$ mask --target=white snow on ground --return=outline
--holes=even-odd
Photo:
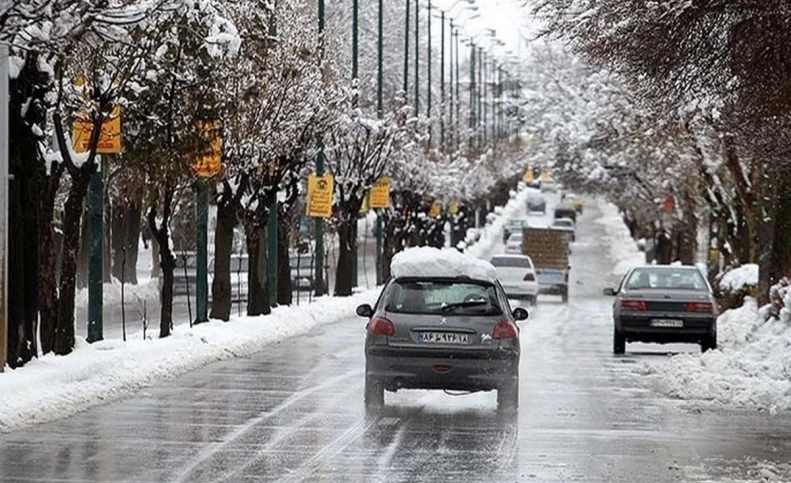
[[[430,247],[417,247],[408,249],[395,255],[391,264],[391,272],[394,277],[453,277],[465,276],[478,280],[496,282],[497,278],[497,273],[495,269],[489,262],[463,254],[454,249],[441,250]]]
[[[66,357],[50,355],[34,360],[24,367],[0,375],[0,432],[8,432],[27,424],[44,422],[67,416],[119,397],[163,379],[172,378],[208,363],[233,357],[249,355],[261,350],[265,344],[308,332],[318,326],[353,317],[356,305],[375,301],[378,291],[370,291],[347,298],[323,298],[308,306],[276,308],[269,317],[237,317],[227,323],[213,321],[190,328],[186,326],[176,327],[173,335],[165,339],[121,341],[111,340],[88,344],[80,340],[74,352]]]
[[[720,288],[734,292],[749,286],[756,286],[759,281],[759,266],[756,264],[745,264],[724,274],[720,282]]]
[[[501,209],[495,209],[495,213],[491,214],[493,221],[485,226],[482,230],[481,236],[478,242],[468,248],[464,253],[481,259],[488,260],[493,256],[496,249],[502,246],[503,231],[505,227],[510,221],[523,215],[525,211],[527,197],[529,193],[537,193],[538,190],[527,188],[520,191],[510,198],[506,206]]]
[[[747,298],[743,307],[724,312],[718,319],[718,349],[702,354],[680,354],[663,363],[646,362],[642,370],[662,392],[674,398],[730,407],[748,407],[768,410],[772,412],[791,409],[791,327],[784,322],[773,319],[763,322],[754,299]]]
[[[126,283],[124,289],[124,295],[125,303],[129,306],[135,305],[139,302],[146,301],[151,307],[159,303],[159,284],[158,279],[149,279],[137,285]],[[112,305],[121,306],[121,284],[119,280],[113,279],[112,283],[103,283],[103,305],[107,306]],[[88,301],[88,288],[83,288],[78,291],[76,295],[75,302],[76,306],[80,306],[87,307]]]
[[[612,204],[599,199],[598,206],[603,215],[596,222],[605,227],[611,256],[616,263],[613,269],[612,274],[620,276],[624,274],[632,267],[646,264],[645,253],[639,250],[637,245],[625,224],[616,206]]]

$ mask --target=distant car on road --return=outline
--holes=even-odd
[[[552,228],[562,230],[568,233],[572,242],[576,241],[576,225],[573,219],[567,218],[556,218],[552,224]]]
[[[577,216],[577,212],[574,207],[570,203],[562,202],[557,205],[554,211],[553,215],[553,219],[566,218],[572,219],[576,223]]]
[[[508,238],[514,233],[521,233],[523,228],[529,226],[527,219],[516,219],[511,221],[504,227],[503,234],[503,242],[507,243]]]
[[[540,188],[541,192],[543,192],[556,193],[558,189],[557,184],[552,180],[541,180],[540,184]]]
[[[384,391],[396,391],[402,389],[433,389],[463,391],[497,391],[498,409],[516,410],[518,406],[520,345],[518,321],[527,319],[529,313],[521,307],[511,311],[494,268],[487,262],[455,252],[423,248],[409,250],[396,255],[391,266],[392,277],[385,286],[375,307],[366,304],[357,308],[357,315],[367,318],[365,348],[365,378],[364,401],[367,408],[378,408],[384,404]]]
[[[509,254],[522,254],[522,248],[523,234],[520,232],[516,232],[511,234],[506,242],[505,247],[505,252]]]
[[[497,271],[498,277],[505,291],[506,295],[510,298],[523,299],[532,305],[536,305],[539,288],[534,266],[530,257],[523,255],[498,255],[492,258],[491,262]]]
[[[526,203],[527,207],[528,214],[533,213],[537,213],[546,214],[547,209],[546,206],[546,201],[543,196],[537,194],[533,195],[528,195]]]
[[[626,343],[635,341],[664,343],[681,342],[699,343],[703,352],[717,348],[717,313],[716,302],[709,284],[696,267],[684,266],[642,266],[631,269],[623,278],[617,289],[604,289],[604,295],[615,296],[613,312],[614,319],[613,351],[616,355],[624,353]]]
[[[584,203],[576,194],[572,193],[566,193],[562,198],[563,201],[571,205],[575,209],[577,213],[582,214],[584,207]]]

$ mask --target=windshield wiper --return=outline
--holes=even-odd
[[[487,301],[483,300],[476,300],[474,301],[470,301],[451,304],[445,305],[441,307],[441,312],[445,313],[457,308],[462,308],[479,306],[487,304]]]

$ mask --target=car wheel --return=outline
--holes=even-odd
[[[498,388],[497,393],[497,397],[498,411],[515,411],[518,409],[519,391],[518,377],[516,380]]]
[[[366,376],[365,380],[364,399],[366,408],[378,408],[384,406],[384,388],[382,384],[372,377]]]
[[[717,348],[717,341],[716,336],[709,336],[702,340],[700,344],[702,352],[706,352]]]
[[[567,304],[569,299],[568,290],[567,288],[561,295],[562,297],[562,302]]]
[[[621,333],[615,329],[613,340],[613,354],[625,354],[625,349],[626,343],[625,336]]]

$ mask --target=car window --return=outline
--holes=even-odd
[[[532,265],[530,259],[526,257],[495,257],[490,261],[494,267],[502,267],[525,268],[532,268]]]
[[[683,290],[704,291],[708,291],[708,286],[703,278],[697,270],[676,270],[661,268],[641,268],[633,271],[626,284],[626,288],[631,290],[654,289],[662,289]]]
[[[397,280],[392,285],[389,291],[385,308],[386,312],[416,314],[439,314],[468,315],[472,316],[481,315],[501,315],[502,311],[499,304],[495,286],[487,283],[469,282],[418,280]],[[443,311],[443,307],[455,304],[480,301],[481,305],[460,306],[450,311]]]
[[[521,242],[523,237],[521,233],[514,233],[516,234],[512,234],[508,239],[509,242]]]

